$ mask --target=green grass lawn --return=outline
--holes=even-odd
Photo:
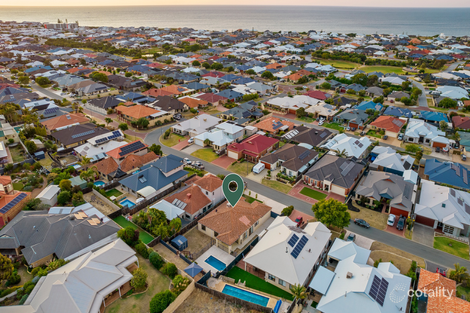
[[[19,145],[16,146],[12,148],[9,148],[12,158],[14,163],[21,162],[25,160],[22,147]]]
[[[219,157],[213,150],[212,148],[202,148],[190,154],[193,156],[208,162],[212,162],[213,161]]]
[[[197,170],[193,168],[188,167],[184,167],[184,170],[187,171],[188,171],[188,176],[192,176],[190,175],[194,174],[198,175],[200,172],[203,176],[204,175],[208,172],[204,170]]]
[[[470,288],[461,286],[457,286],[457,293],[458,291],[461,295],[465,296],[466,299],[470,299]]]
[[[138,229],[140,233],[139,234],[139,239],[140,239],[146,244],[147,244],[153,240],[154,238],[149,234],[139,227],[133,223],[127,220],[122,216],[119,216],[114,219],[114,220],[117,224],[124,228],[129,226],[133,228],[134,229]]]
[[[23,183],[19,182],[15,182],[17,183],[12,183],[14,191],[15,190],[21,191],[22,190],[24,186]]]
[[[262,184],[278,191],[287,194],[292,188],[292,187],[283,183],[276,181],[274,177],[273,176],[272,180],[263,179],[262,182]]]
[[[322,125],[324,127],[337,130],[340,131],[340,130],[344,130],[344,126],[343,128],[339,123],[326,123]]]
[[[326,198],[327,196],[327,195],[322,193],[315,190],[310,189],[310,188],[305,187],[299,192],[302,194],[314,199],[318,200],[322,200]]]
[[[263,203],[263,202],[259,200],[247,195],[243,195],[244,199],[245,197],[246,202],[250,203],[250,204],[254,202],[255,201],[259,201],[257,202]]]
[[[289,300],[293,300],[293,295],[281,289],[270,283],[265,281],[262,279],[235,266],[228,272],[226,276],[232,278],[236,280],[240,280],[244,282],[246,281],[246,287],[250,288],[269,294]]]
[[[374,130],[369,130],[366,134],[369,136],[375,137],[376,138],[380,138],[378,139],[382,138],[382,136]]]
[[[359,69],[367,73],[374,72],[382,72],[383,74],[392,73],[400,74],[404,74],[403,70],[402,72],[402,67],[386,66],[363,66],[359,68]]]
[[[308,117],[304,116],[305,117],[297,118],[295,119],[298,121],[303,121],[301,122],[311,123],[315,121],[315,119],[313,118]]]
[[[433,247],[440,250],[457,256],[465,259],[469,260],[469,247],[467,244],[445,237],[435,237],[434,239],[434,243]],[[453,246],[449,246],[450,243]]]
[[[171,147],[186,139],[185,137],[174,133],[171,133],[169,137],[166,139],[164,139],[163,134],[160,138],[160,142],[166,146]]]
[[[122,192],[118,191],[120,190],[115,189],[111,189],[111,190],[106,191],[106,195],[108,198],[112,196],[115,196],[116,198],[120,196],[121,194],[122,196]]]
[[[324,65],[330,65],[336,68],[341,69],[346,69],[350,70],[354,69],[359,66],[360,66],[360,64],[352,62],[337,60],[323,60],[319,60],[319,62]]]
[[[238,174],[242,176],[245,176],[251,172],[254,165],[254,164],[251,163],[246,161],[242,163],[237,163],[233,165],[230,165],[227,169],[227,171],[232,172]]]

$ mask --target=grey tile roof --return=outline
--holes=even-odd
[[[273,153],[268,154],[260,160],[268,163],[273,164],[280,160],[283,160],[282,166],[290,170],[298,171],[304,166],[309,164],[318,154],[318,152],[303,147],[290,144],[286,144],[280,149]]]

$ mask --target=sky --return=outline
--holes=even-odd
[[[470,7],[470,0],[450,0],[446,1],[438,0],[395,0],[392,2],[385,1],[381,2],[374,0],[358,0],[354,1],[346,0],[331,0],[327,1],[311,0],[290,0],[287,5],[319,5],[338,6],[381,7],[421,7],[425,8],[434,7]],[[161,0],[135,0],[131,2],[127,0],[83,0],[79,1],[71,1],[71,6],[110,6],[160,5],[221,5],[225,4],[234,5],[233,2],[227,3],[223,3],[219,0]],[[15,3],[15,6],[66,6],[63,0],[22,0],[18,3]],[[286,5],[286,1],[282,0],[237,0],[236,5]]]

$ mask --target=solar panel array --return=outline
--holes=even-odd
[[[285,138],[290,139],[296,136],[299,132],[299,131],[294,129],[294,130],[291,131],[284,135]]]
[[[77,138],[88,135],[95,133],[95,130],[91,130],[81,133],[72,135],[71,137],[75,139],[76,138]]]
[[[121,137],[121,132],[119,131],[113,131],[111,136],[110,136],[106,138],[110,140],[116,138]]]
[[[403,123],[401,120],[397,120],[395,119],[391,122],[394,124],[399,127],[400,127],[404,124]]]
[[[467,171],[463,166],[462,169],[462,177],[465,184],[468,184],[468,175]]]
[[[389,283],[383,278],[381,279],[375,275],[374,276],[373,280],[369,293],[369,295],[382,306],[383,306],[385,297],[387,292]]]
[[[299,157],[300,160],[302,160],[309,156],[311,152],[310,150],[306,150],[308,151],[304,151]]]
[[[300,238],[295,234],[293,234],[293,235],[288,242],[288,243],[291,247],[295,247],[294,246],[298,240]]]
[[[128,154],[140,149],[144,148],[146,146],[140,141],[138,141],[128,145],[121,148],[121,152],[119,154],[121,157]]]
[[[3,214],[7,212],[16,205],[27,196],[26,195],[25,193],[20,193],[20,194],[7,204],[3,207],[0,209],[0,213],[4,213]]]
[[[56,107],[57,108],[50,108],[45,110],[44,113],[46,115],[57,113],[56,112],[60,109]]]
[[[102,143],[108,141],[108,138],[104,137],[106,138],[102,138],[95,141],[95,143],[100,144],[98,143]]]
[[[351,170],[354,166],[354,162],[350,162],[347,166],[341,173],[342,176],[346,176]]]
[[[188,204],[178,199],[176,199],[171,203],[181,209],[184,209],[186,206]]]
[[[299,242],[297,244],[294,249],[291,253],[292,256],[296,259],[304,247],[307,242],[308,242],[308,238],[304,235],[303,235]]]
[[[275,130],[283,126],[283,125],[279,120],[278,122],[274,122],[273,125],[273,129]]]
[[[323,138],[328,135],[327,134],[326,132],[322,132],[320,135],[321,138]]]

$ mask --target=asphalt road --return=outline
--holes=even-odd
[[[470,261],[449,254],[429,247],[407,239],[375,228],[365,229],[352,223],[347,229],[358,234],[397,248],[412,254],[416,255],[436,264],[453,269],[453,264],[458,263],[463,266],[470,268]],[[288,195],[279,192],[275,190],[251,180],[245,177],[244,179],[247,183],[249,189],[255,192],[281,203],[288,205],[292,205],[298,210],[308,214],[313,215],[311,209],[311,205],[303,201]],[[145,139],[145,143],[150,145],[154,143],[161,145],[163,153],[168,154],[173,154],[183,158],[189,156],[186,153],[172,149],[160,143],[159,138],[164,131],[171,126],[166,126],[147,134]],[[218,166],[191,156],[192,159],[201,161],[204,165],[206,170],[214,174],[221,174],[228,175],[230,172]]]
[[[45,88],[40,87],[40,86],[33,82],[31,84],[32,89],[33,89],[43,94],[51,99],[63,100],[63,97],[60,96],[49,90]]]
[[[457,67],[458,66],[462,64],[464,64],[464,62],[457,62],[453,63],[447,68],[442,72],[450,72],[454,71]]]
[[[420,83],[413,80],[410,80],[415,87],[419,88],[422,92],[422,93],[419,97],[418,101],[418,105],[422,107],[428,107],[428,105],[426,97],[426,92],[424,86]]]

